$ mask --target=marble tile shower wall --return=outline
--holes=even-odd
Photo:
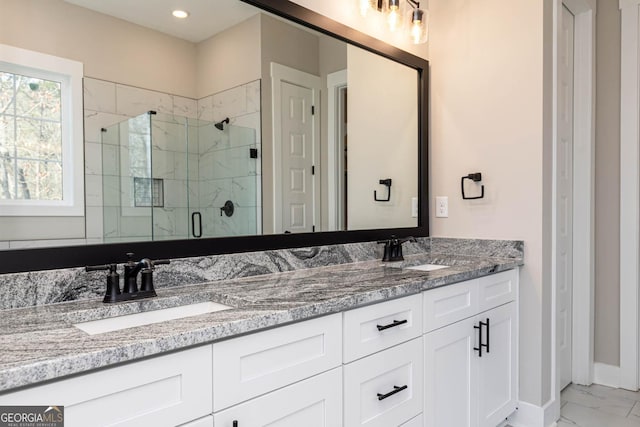
[[[221,133],[212,125],[200,127],[199,149],[200,159],[199,170],[200,188],[199,197],[203,220],[203,235],[208,237],[262,234],[261,159],[261,81],[257,80],[198,100],[198,118],[205,121],[217,123],[229,117],[230,125]],[[234,203],[235,208],[233,216],[220,215],[220,209],[228,200]],[[258,158],[249,158],[249,148],[257,148]]]
[[[149,234],[153,226],[154,239],[187,238],[189,234],[189,205],[202,208],[203,216],[204,236],[253,234],[261,232],[260,84],[258,80],[197,100],[90,78],[84,78],[85,125],[85,167],[87,243],[119,242],[152,238]],[[229,117],[231,124],[253,130],[253,134],[233,135],[242,138],[233,146],[214,143],[207,135],[213,133],[213,125],[190,126],[188,156],[178,151],[185,143],[184,124],[169,120],[153,120],[154,176],[164,180],[165,207],[153,209],[153,225],[147,215],[122,215],[115,201],[122,197],[129,197],[126,190],[113,170],[129,154],[114,143],[103,146],[101,130],[150,110],[158,111],[159,115],[166,114],[213,122]],[[242,160],[249,165],[243,178],[236,173],[224,175],[214,169],[222,165],[226,168],[236,160]],[[233,200],[237,210],[234,216],[221,218],[219,209],[226,200]],[[200,176],[199,155],[209,153],[209,160],[205,159],[206,172]],[[199,185],[190,187],[187,201],[185,180],[194,178]],[[258,148],[259,159],[248,159],[248,148]],[[211,154],[215,148],[222,160],[214,160]],[[240,132],[232,126],[225,132]],[[203,144],[191,143],[202,138]]]
[[[117,214],[115,206],[107,206],[107,217],[104,216],[103,208],[104,192],[108,191],[107,200],[121,197],[119,179],[112,175],[106,178],[107,182],[102,182],[106,166],[107,177],[122,161],[121,152],[114,144],[106,147],[104,151],[101,143],[102,137],[101,129],[110,127],[151,110],[161,113],[175,115],[195,119],[198,113],[197,100],[85,77],[84,82],[85,169],[86,221],[87,243],[99,243],[103,241],[103,236],[106,231],[110,241],[131,240],[131,236],[136,236],[136,241],[147,235],[140,235],[140,230],[150,230],[149,219],[142,216],[130,216],[123,221],[124,216]],[[173,165],[163,164],[165,170],[178,170],[182,167],[183,159],[177,159],[173,156]]]
[[[156,270],[154,282],[158,289],[174,286],[204,283],[213,281],[332,265],[380,259],[382,247],[375,242],[359,243],[233,254],[173,259],[170,265],[161,266]],[[0,275],[0,310],[49,304],[67,301],[101,298],[105,290],[105,272],[86,273],[83,268],[64,269]],[[430,238],[426,237],[405,245],[405,255],[418,254],[428,252],[434,262],[450,263],[449,255],[523,259],[525,246],[521,241]]]

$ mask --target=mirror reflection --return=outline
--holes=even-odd
[[[0,156],[0,188],[13,188],[0,194],[0,249],[153,240],[186,239],[263,234],[352,230],[417,226],[418,168],[418,75],[413,69],[270,15],[237,0],[188,2],[189,15],[183,22],[171,16],[171,2],[152,0],[103,2],[96,0],[0,0],[0,48]],[[84,152],[84,174],[65,167],[65,159],[73,159],[73,147],[65,151],[65,124],[60,99],[51,95],[46,82],[60,80],[73,87],[73,80],[60,71],[47,72],[51,60],[80,64],[82,71],[81,117],[73,117],[73,123],[84,122],[79,144]],[[46,188],[65,188],[61,177],[72,177],[74,183],[84,183],[81,213],[54,213],[47,203],[64,203],[62,196],[52,202]],[[15,64],[12,48],[35,55],[32,63]],[[20,96],[38,106],[27,113]],[[64,130],[56,132],[56,119]],[[71,187],[62,193],[73,194]]]

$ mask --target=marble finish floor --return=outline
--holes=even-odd
[[[561,418],[558,422],[558,427],[640,427],[640,392],[633,392],[621,389],[616,389],[599,385],[593,385],[589,387],[571,384],[561,392]]]

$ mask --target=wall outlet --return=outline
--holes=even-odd
[[[412,197],[411,200],[411,217],[413,218],[417,218],[418,216],[418,198],[416,197]]]
[[[437,197],[436,198],[436,214],[435,216],[440,218],[444,218],[448,217],[448,197],[446,196],[439,196]]]

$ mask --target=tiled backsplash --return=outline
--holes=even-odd
[[[170,265],[159,266],[155,274],[154,283],[158,289],[165,287],[191,284],[309,268],[377,259],[381,258],[381,246],[374,242],[360,243],[256,252],[174,259]],[[0,309],[15,308],[42,305],[67,301],[101,298],[105,291],[105,272],[86,273],[82,267],[65,269],[0,275]],[[436,238],[421,238],[414,242],[405,243],[405,255],[428,252],[435,254],[447,254],[467,256],[484,256],[504,258],[522,258],[524,254],[523,241],[459,239]]]

